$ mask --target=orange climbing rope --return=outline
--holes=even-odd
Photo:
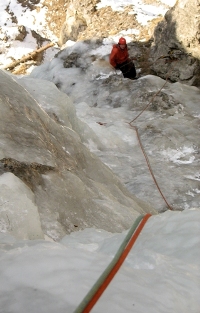
[[[140,216],[139,221],[136,226],[135,227],[134,231],[131,235],[130,239],[120,255],[120,256],[116,263],[114,263],[113,267],[111,263],[111,270],[108,265],[109,270],[108,274],[105,270],[106,274],[107,275],[102,275],[103,279],[103,281],[101,281],[101,276],[99,280],[100,282],[100,287],[98,283],[98,288],[96,291],[95,287],[95,284],[89,293],[88,293],[79,306],[74,312],[75,313],[89,313],[98,300],[114,277],[126,258],[132,247],[139,235],[148,220],[151,216],[151,214],[146,214],[144,217]],[[93,294],[92,290],[94,290]]]
[[[146,160],[149,170],[156,185],[158,190],[160,193],[165,202],[170,210],[174,210],[173,209],[168,202],[165,197],[161,190],[157,181],[154,175],[149,161],[146,153],[141,142],[139,135],[138,130],[136,126],[131,125],[131,127],[133,127],[135,129],[139,143],[142,151]]]
[[[157,187],[157,188],[165,202],[170,210],[172,210],[174,209],[170,206],[161,190],[154,175],[149,161],[146,153],[141,142],[137,127],[131,124],[149,107],[149,106],[153,101],[155,97],[159,94],[166,84],[170,73],[169,73],[166,78],[166,80],[162,87],[155,93],[149,102],[143,110],[131,121],[129,123],[130,126],[135,129],[140,146],[145,158],[149,169],[153,179]]]

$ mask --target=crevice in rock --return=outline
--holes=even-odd
[[[55,168],[50,166],[45,165],[34,162],[33,163],[21,162],[12,158],[4,158],[0,160],[0,161],[2,165],[1,167],[1,171],[6,172],[10,172],[12,173],[20,179],[33,191],[34,191],[36,186],[41,185],[43,184],[42,174],[44,174],[50,171],[55,171]]]

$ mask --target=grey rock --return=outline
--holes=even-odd
[[[190,85],[200,86],[200,52],[199,47],[200,25],[200,5],[198,0],[178,0],[174,7],[167,12],[163,20],[156,26],[154,33],[154,41],[152,45],[150,56],[153,63],[151,66],[152,70],[159,76],[163,78],[167,78],[173,82],[181,82]]]

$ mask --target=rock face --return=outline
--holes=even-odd
[[[66,13],[66,20],[62,28],[61,32],[60,41],[61,45],[65,43],[68,39],[75,41],[78,39],[78,35],[86,28],[87,28],[87,25],[91,23],[92,18],[92,14],[95,10],[95,6],[98,2],[98,0],[89,1],[91,2],[89,4],[87,0],[82,2],[76,1],[70,1]]]
[[[26,82],[26,78],[21,81],[22,87],[12,77],[1,71],[0,76],[0,106],[1,110],[0,125],[0,168],[2,177],[1,184],[5,185],[3,177],[8,178],[10,191],[4,187],[0,191],[0,229],[3,220],[4,231],[11,229],[14,234],[18,233],[16,229],[20,223],[12,223],[11,218],[4,213],[7,209],[12,217],[13,207],[20,215],[26,215],[30,224],[30,218],[34,215],[38,235],[41,239],[41,233],[39,234],[40,225],[37,219],[37,208],[40,215],[42,229],[45,234],[56,240],[61,238],[67,233],[87,227],[95,227],[115,232],[130,227],[136,217],[142,212],[151,211],[151,207],[133,196],[107,166],[106,166],[82,144],[80,137],[75,130],[83,126],[77,118],[71,102],[68,96],[60,92],[52,83],[38,80]],[[13,174],[27,186],[19,184],[18,190],[21,190],[21,201],[18,197],[14,204],[16,188],[12,188],[14,179]],[[34,238],[33,232],[29,233],[19,234],[20,238]],[[53,105],[57,107],[57,111],[52,109]],[[11,177],[2,175],[12,173]],[[8,194],[13,193],[12,200]],[[123,210],[123,216],[119,213]],[[23,195],[25,189],[26,195]]]
[[[152,68],[157,75],[163,78],[167,77],[173,82],[181,82],[190,85],[200,86],[200,51],[199,47],[200,39],[200,2],[197,0],[179,0],[174,7],[167,12],[163,21],[159,23],[155,29],[153,45],[151,51],[151,57],[154,63],[153,62]]]
[[[119,34],[120,30],[134,29],[138,32],[140,32],[140,39],[144,39],[149,40],[152,34],[155,21],[151,23],[149,22],[148,26],[141,26],[138,22],[136,18],[137,14],[129,14],[133,9],[134,5],[127,5],[123,10],[119,11],[113,11],[110,6],[99,8],[96,7],[100,1],[98,0],[83,0],[85,1],[70,0],[66,12],[66,19],[61,30],[59,43],[61,45],[65,44],[67,40],[72,40],[74,41],[91,39],[93,38],[97,39]],[[133,33],[128,35],[135,41],[137,39]],[[158,17],[160,18],[155,18],[156,23],[162,18]]]

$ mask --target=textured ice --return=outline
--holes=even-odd
[[[181,212],[167,212],[150,218],[147,223],[124,263],[93,309],[94,313],[108,312],[110,313],[133,312],[133,308],[138,313],[142,313],[146,311],[150,313],[168,313],[169,311],[187,313],[198,313],[200,305],[199,295],[200,289],[200,270],[199,266],[200,252],[200,238],[199,234],[200,224],[200,211],[195,209]],[[11,237],[0,234],[1,243],[0,276],[1,310],[5,312],[21,313],[25,312],[34,313],[38,310],[42,313],[54,313],[55,311],[72,313],[110,262],[126,235],[126,231],[119,234],[113,234],[104,230],[91,228],[66,236],[58,243],[46,242],[41,240],[27,241],[18,241]]]
[[[35,203],[35,199],[34,195],[31,191],[21,180],[11,173],[6,173],[0,176],[0,232],[5,233],[9,233],[15,237],[19,239],[43,239],[44,235],[41,228],[41,224],[38,209]]]

